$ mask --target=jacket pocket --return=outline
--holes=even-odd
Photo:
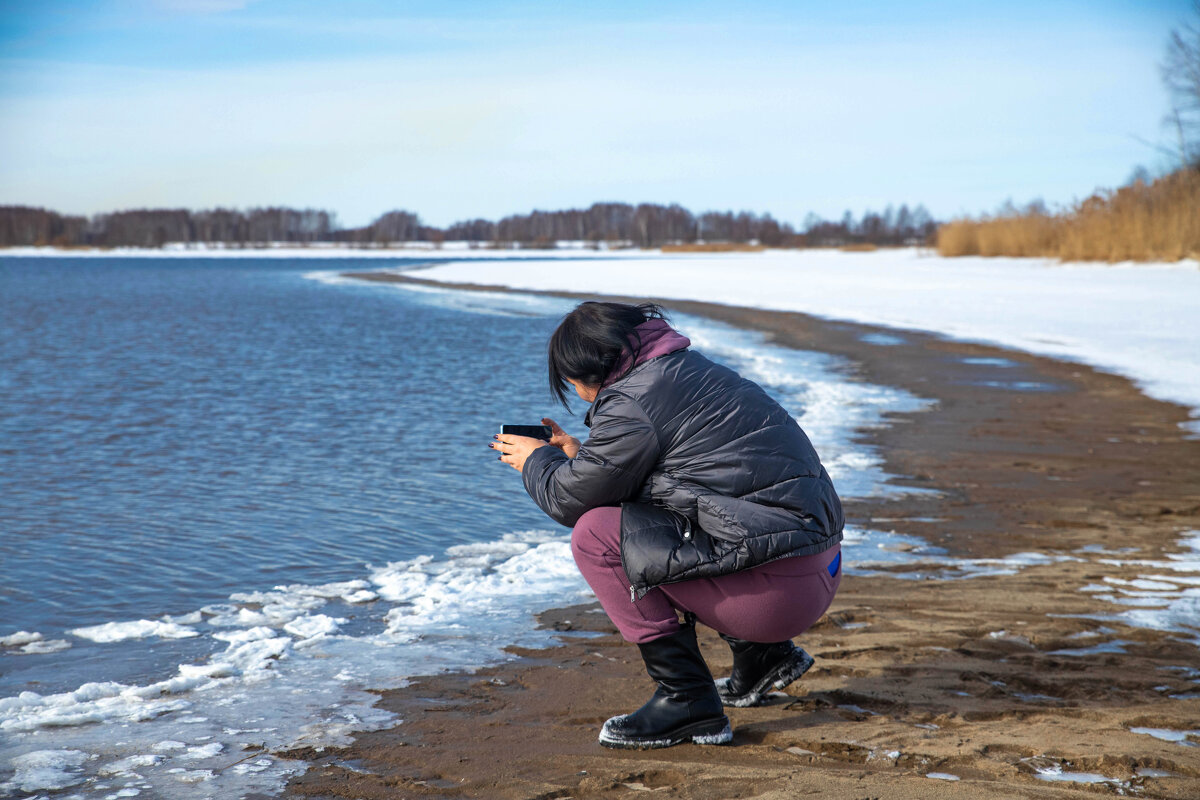
[[[658,505],[636,502],[622,503],[620,550],[622,565],[631,585],[639,595],[649,588],[667,580],[673,567],[677,567],[684,563],[694,563],[698,558],[692,534],[692,524],[682,514]]]

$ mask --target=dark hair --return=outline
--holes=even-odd
[[[631,351],[633,364],[641,350],[641,341],[634,331],[637,326],[651,319],[667,319],[664,310],[653,302],[634,305],[612,302],[585,301],[565,316],[551,336],[548,347],[548,371],[551,392],[563,406],[569,408],[569,378],[592,387],[602,385],[620,361],[623,350]]]

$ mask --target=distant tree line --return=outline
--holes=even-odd
[[[857,220],[849,210],[839,221],[828,221],[810,213],[801,231],[764,213],[716,211],[695,214],[679,205],[595,203],[590,208],[511,215],[496,221],[481,219],[461,221],[442,228],[424,225],[417,214],[403,210],[389,211],[361,228],[340,228],[332,211],[278,207],[235,210],[138,209],[99,214],[89,217],[62,215],[46,209],[21,206],[0,206],[0,246],[37,246],[160,247],[167,244],[194,244],[251,247],[275,243],[342,243],[363,247],[412,242],[470,241],[485,246],[553,247],[558,241],[575,241],[593,245],[655,247],[667,244],[718,243],[745,243],[776,247],[921,244],[928,241],[938,226],[923,206],[888,208],[882,213],[867,211]]]
[[[770,246],[780,246],[797,233],[788,225],[779,223],[768,214],[758,215],[748,212],[707,212],[698,216],[677,204],[666,206],[654,204],[596,203],[589,208],[558,211],[535,211],[529,214],[508,216],[496,222],[480,219],[453,224],[446,229],[445,239],[528,243],[535,246],[561,241],[628,243],[640,247],[652,247],[670,243],[687,243],[700,241],[743,242],[755,241]]]
[[[901,245],[920,245],[932,243],[939,224],[922,204],[911,209],[906,203],[897,208],[889,204],[883,212],[867,211],[857,221],[849,210],[837,221],[827,221],[814,214],[809,214],[805,221],[804,246],[819,246],[874,245],[878,246]]]
[[[159,247],[171,243],[193,243],[238,245],[242,246],[275,242],[304,243],[330,241],[335,231],[335,216],[329,212],[309,209],[259,208],[244,211],[224,209],[193,211],[182,209],[140,209],[98,214],[91,217],[61,215],[45,209],[20,206],[0,206],[0,246],[21,246],[26,245]]]

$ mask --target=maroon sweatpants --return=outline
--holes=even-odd
[[[635,603],[630,601],[630,584],[620,561],[620,507],[598,507],[583,514],[572,531],[572,552],[579,569],[622,636],[630,642],[642,643],[675,633],[680,629],[677,611],[692,612],[701,623],[729,636],[754,642],[769,643],[789,640],[811,627],[827,610],[841,581],[840,563],[832,576],[828,570],[840,553],[840,545],[815,555],[788,558],[729,575],[668,584],[651,590]]]

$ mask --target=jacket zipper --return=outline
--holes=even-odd
[[[692,535],[690,521],[685,515],[684,520],[684,527],[683,540],[690,540]],[[636,603],[637,599],[637,593],[634,586],[630,584],[630,597],[631,603]]]

